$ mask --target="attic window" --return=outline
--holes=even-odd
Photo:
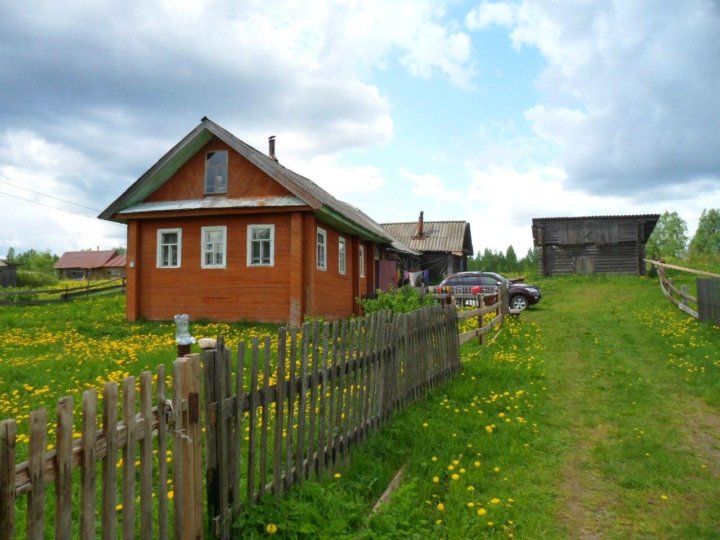
[[[227,193],[228,161],[228,152],[223,150],[222,151],[206,152],[205,183],[205,194],[214,194]]]

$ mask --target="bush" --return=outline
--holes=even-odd
[[[55,275],[41,272],[22,270],[17,270],[17,287],[38,288],[56,285],[59,280]]]
[[[410,312],[425,306],[432,305],[434,299],[429,295],[421,295],[414,287],[408,286],[404,286],[395,291],[387,292],[379,292],[376,298],[366,298],[357,300],[364,311],[367,314],[386,309],[394,313],[405,313]]]

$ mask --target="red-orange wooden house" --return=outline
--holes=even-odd
[[[269,155],[259,152],[205,117],[202,122],[125,191],[98,217],[128,224],[127,255],[127,319],[169,320],[177,313],[188,313],[193,319],[204,318],[221,321],[245,320],[299,324],[304,315],[331,319],[342,318],[358,312],[356,299],[386,285],[378,282],[378,269],[388,267],[380,260],[420,255],[396,241],[364,212],[335,198],[311,181],[279,164],[274,154],[274,140],[271,136]]]

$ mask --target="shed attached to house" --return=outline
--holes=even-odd
[[[169,320],[177,313],[220,321],[245,320],[299,324],[305,316],[337,319],[359,312],[356,300],[377,288],[376,261],[383,259],[395,240],[378,224],[360,210],[333,197],[310,180],[282,166],[276,158],[274,136],[267,155],[255,149],[205,117],[202,122],[165,155],[100,214],[101,218],[128,224],[127,261],[127,319]]]
[[[16,265],[8,263],[0,259],[0,287],[17,287],[17,278]]]
[[[420,252],[421,270],[430,270],[430,281],[437,281],[448,275],[467,270],[467,257],[473,255],[473,249],[470,224],[464,221],[424,221],[424,215],[422,211],[417,222],[386,223],[381,225],[386,232],[410,248]]]
[[[534,245],[538,251],[538,271],[545,276],[576,274],[612,273],[642,275],[646,273],[645,256],[645,246],[659,218],[659,214],[641,215],[569,217],[533,219],[532,229]]]

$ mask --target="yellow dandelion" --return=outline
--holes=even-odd
[[[481,507],[482,508],[478,508],[477,513],[479,516],[483,516],[487,514],[487,510],[486,509]]]
[[[442,512],[445,510],[445,505],[441,502],[436,505],[437,509]]]
[[[434,476],[432,479],[432,482],[435,483],[439,483],[440,480],[438,476]]]
[[[276,525],[273,523],[268,523],[265,529],[268,534],[274,534],[276,533],[278,529]]]

